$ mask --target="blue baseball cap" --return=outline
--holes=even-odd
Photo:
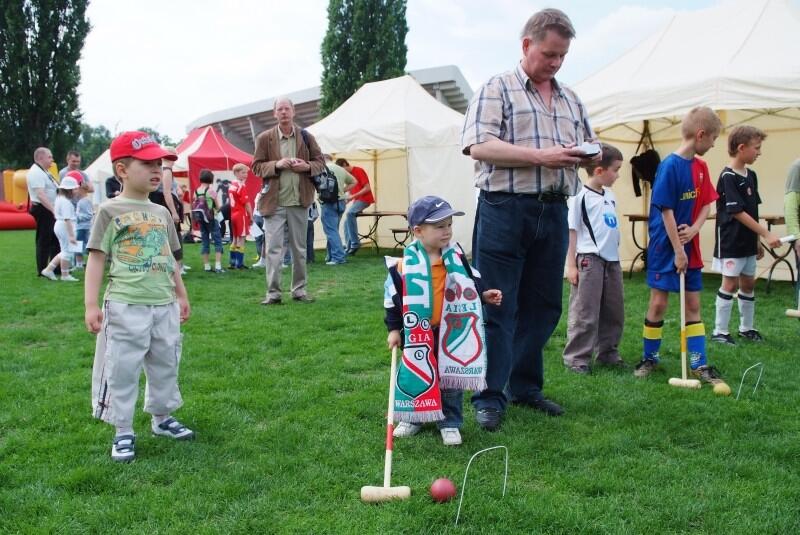
[[[448,202],[437,196],[425,196],[413,202],[409,208],[407,218],[410,227],[412,228],[424,223],[431,224],[439,222],[451,216],[461,216],[465,215],[463,211],[455,211]]]

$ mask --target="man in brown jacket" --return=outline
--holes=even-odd
[[[295,301],[306,303],[314,302],[306,290],[306,245],[308,209],[316,196],[311,177],[320,174],[324,168],[324,160],[318,144],[312,135],[293,122],[295,112],[293,103],[287,97],[278,97],[274,103],[274,115],[278,122],[276,126],[262,133],[256,138],[252,169],[254,173],[265,180],[258,208],[264,219],[264,230],[266,235],[267,263],[266,271],[267,283],[267,293],[263,305],[281,304],[281,263],[284,229],[288,226],[289,244],[293,261],[291,294]]]

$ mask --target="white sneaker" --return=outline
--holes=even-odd
[[[67,274],[69,275],[62,275],[60,280],[62,281],[71,282],[76,282],[80,280],[76,278],[71,275]]]
[[[393,437],[398,438],[403,438],[412,436],[418,434],[421,428],[421,425],[404,422],[400,422],[394,429],[393,433]]]
[[[53,273],[55,272],[44,269],[39,273],[43,276],[49,279],[54,281],[58,280],[58,277]]]
[[[259,261],[251,265],[253,266],[250,267],[255,268],[265,268],[267,263],[262,260],[259,260]]]
[[[115,436],[112,443],[111,456],[112,460],[116,462],[132,462],[135,458],[135,436],[131,434]]]
[[[151,428],[154,435],[165,436],[178,440],[190,440],[195,438],[195,433],[191,430],[172,417],[169,417],[161,423],[157,425],[153,422]]]
[[[439,430],[442,437],[443,443],[446,446],[457,446],[462,444],[462,439],[458,428],[443,428]]]

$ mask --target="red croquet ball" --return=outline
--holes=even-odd
[[[456,495],[456,488],[452,481],[446,478],[438,478],[431,484],[430,493],[434,501],[441,503],[447,502]]]

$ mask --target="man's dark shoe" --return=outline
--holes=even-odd
[[[496,431],[500,426],[502,416],[499,410],[492,408],[481,408],[476,411],[476,421],[481,428],[488,431]]]
[[[293,300],[297,302],[306,303],[312,303],[316,300],[314,298],[306,294],[305,295],[297,296],[293,296]]]
[[[281,305],[282,303],[281,299],[279,298],[267,298],[261,302],[261,305]]]
[[[574,365],[572,366],[566,366],[567,370],[576,374],[583,375],[591,375],[591,368],[587,365]]]
[[[545,398],[535,398],[531,399],[513,401],[512,404],[530,407],[543,412],[551,416],[563,416],[564,410],[561,406],[554,402]]]

